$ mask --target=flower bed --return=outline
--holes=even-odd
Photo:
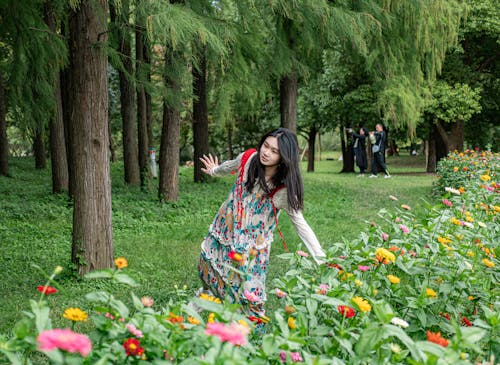
[[[439,165],[440,178],[434,189],[441,196],[436,205],[427,203],[425,215],[415,215],[411,207],[390,196],[396,206],[393,212],[381,211],[368,230],[352,241],[335,243],[328,250],[327,263],[317,267],[304,251],[279,255],[289,263],[290,270],[270,285],[282,305],[268,317],[245,317],[238,306],[225,303],[208,295],[188,299],[183,291],[164,308],[156,308],[153,298],[132,296],[132,306],[128,306],[108,292],[93,292],[85,296],[94,309],[87,313],[78,308],[68,308],[63,315],[71,329],[52,329],[46,296],[62,295],[51,285],[61,268],[56,269],[46,285],[39,288],[40,300],[31,302],[31,309],[13,330],[13,338],[0,338],[0,362],[29,363],[30,353],[43,353],[51,364],[280,364],[284,363],[339,364],[495,364],[494,356],[500,354],[499,273],[495,248],[500,236],[500,215],[499,154],[469,152],[462,154],[452,154]],[[136,285],[126,273],[127,260],[118,257],[115,269],[91,273],[87,278],[113,280],[122,285]],[[88,333],[77,333],[80,321],[91,321],[93,330]],[[266,334],[256,330],[264,325]]]

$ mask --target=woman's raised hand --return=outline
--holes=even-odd
[[[214,157],[210,154],[207,155],[203,155],[203,157],[200,157],[200,161],[205,165],[205,168],[201,168],[201,171],[207,174],[211,175],[212,169],[218,167],[219,165],[217,156]]]

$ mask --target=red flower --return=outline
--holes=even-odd
[[[434,333],[427,331],[427,341],[432,342],[444,347],[447,347],[449,343],[448,340],[442,337],[440,332]]]
[[[463,316],[462,319],[462,325],[469,327],[473,326],[472,325],[472,323],[467,317]]]
[[[442,316],[448,320],[450,320],[450,318],[451,318],[449,313],[440,313]]]
[[[341,313],[344,317],[349,318],[351,318],[355,316],[356,313],[354,309],[350,307],[342,305],[339,305],[337,308],[340,314]]]
[[[59,291],[55,288],[50,286],[39,286],[38,285],[37,290],[45,295],[50,295],[58,292]]]
[[[140,341],[134,338],[128,338],[123,344],[123,346],[126,352],[127,356],[142,356],[144,353],[144,348],[140,347]]]
[[[337,270],[343,271],[342,267],[336,263],[327,263],[326,265],[329,267],[339,269]]]

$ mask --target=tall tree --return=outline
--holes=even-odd
[[[55,110],[49,121],[49,141],[51,161],[52,179],[52,189],[53,193],[60,193],[64,191],[68,191],[69,186],[68,165],[63,117],[63,110],[61,88],[60,71],[56,70],[54,85],[54,92]],[[57,33],[57,18],[56,11],[50,2],[45,3],[45,20],[50,30],[55,34]]]
[[[70,73],[71,86],[69,99],[72,119],[71,130],[73,148],[72,152],[74,200],[72,261],[76,266],[79,274],[84,274],[92,270],[113,267],[113,248],[111,202],[111,188],[108,137],[108,122],[107,57],[104,51],[107,40],[107,4],[105,0],[82,2],[77,7],[71,10],[69,25],[69,38],[71,65]]]
[[[128,0],[121,1],[121,8],[119,12],[111,2],[110,7],[110,16],[114,29],[114,37],[116,41],[120,62],[118,67],[120,90],[120,110],[122,121],[122,137],[123,151],[124,173],[124,180],[126,184],[135,185],[139,185],[141,181],[140,179],[138,153],[138,147],[135,103],[136,95],[134,83],[134,71],[131,47],[131,40],[129,16],[130,5]]]

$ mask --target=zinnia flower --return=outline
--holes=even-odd
[[[141,303],[146,307],[152,307],[154,304],[154,299],[148,296],[145,296],[141,298]]]
[[[472,323],[467,317],[463,316],[461,321],[464,326],[471,327],[473,324]]]
[[[78,308],[68,308],[64,311],[63,316],[65,318],[75,322],[79,321],[84,321],[87,319],[87,315],[88,316],[86,312]]]
[[[445,191],[450,192],[456,195],[461,195],[461,192],[459,190],[449,187],[445,187]]]
[[[55,288],[50,286],[39,286],[38,285],[37,290],[45,295],[50,295],[58,292],[59,291]]]
[[[220,304],[221,304],[221,300],[218,298],[209,294],[205,293],[200,293],[199,298],[205,300]]]
[[[437,293],[432,289],[428,288],[426,288],[426,294],[428,297],[435,298],[437,297]]]
[[[126,268],[128,266],[128,262],[126,258],[122,257],[119,257],[115,259],[114,262],[117,268],[120,269]]]
[[[193,317],[189,316],[188,315],[187,321],[192,324],[195,325],[201,324],[200,323],[200,321]]]
[[[294,307],[290,305],[286,305],[284,310],[286,310],[284,311],[288,314],[292,314],[296,311]]]
[[[290,355],[292,362],[301,362],[304,360],[299,352],[290,352]],[[285,363],[286,362],[286,358],[287,356],[285,351],[281,351],[280,354],[280,358],[281,362]]]
[[[402,328],[406,328],[410,325],[406,321],[402,319],[397,317],[393,317],[391,320],[391,323]]]
[[[387,233],[383,232],[381,234],[381,238],[385,241],[387,241],[389,237],[389,235]]]
[[[234,345],[241,346],[245,345],[247,342],[247,336],[249,332],[248,328],[238,323],[232,323],[228,326],[223,323],[208,323],[205,332],[207,335],[216,336],[223,342],[228,342]]]
[[[486,182],[487,181],[491,180],[491,177],[487,174],[483,174],[485,175],[481,175],[480,178],[481,180]]]
[[[410,206],[406,204],[402,204],[401,207],[402,208],[406,210],[411,211],[411,207]]]
[[[387,275],[388,280],[393,284],[399,284],[400,282],[400,278],[397,277],[393,275]]]
[[[496,264],[486,258],[485,258],[483,259],[482,260],[483,264],[486,266],[490,268],[493,268],[495,265]]]
[[[447,199],[442,199],[442,203],[447,206],[450,207],[454,206],[453,205],[453,203]]]
[[[38,350],[43,351],[50,351],[56,349],[67,351],[73,353],[80,353],[84,358],[90,353],[92,346],[90,339],[85,335],[74,332],[69,329],[53,329],[41,332],[37,338]]]
[[[339,313],[343,315],[343,316],[347,318],[351,318],[355,316],[356,313],[354,309],[350,307],[342,305],[339,305],[337,308]]]
[[[123,347],[125,350],[127,356],[142,356],[144,353],[144,348],[140,346],[140,341],[134,338],[129,338],[123,342]]]
[[[320,284],[319,289],[317,293],[319,294],[326,295],[328,291],[329,287],[329,285],[325,284]]]
[[[260,301],[260,297],[258,296],[254,293],[247,290],[244,290],[244,293],[243,293],[246,299],[250,302],[255,303],[259,301]]]
[[[426,332],[427,336],[427,341],[432,342],[444,347],[447,347],[449,343],[448,340],[442,337],[440,332],[435,333],[428,331]]]
[[[377,248],[375,254],[376,252],[376,257],[378,261],[383,263],[386,264],[390,263],[391,262],[395,263],[396,258],[394,254],[388,250],[384,248]]]
[[[304,257],[308,257],[309,255],[309,254],[303,251],[299,250],[297,252],[298,255]]]
[[[288,323],[289,328],[294,329],[296,329],[296,320],[292,317],[288,317],[287,323]]]
[[[362,312],[366,312],[371,311],[371,305],[369,304],[367,300],[366,300],[361,297],[354,297],[350,300],[355,303]]]
[[[135,327],[135,325],[129,323],[129,324],[126,325],[127,330],[136,337],[141,338],[143,337],[143,335],[142,331],[141,331]]]
[[[403,224],[399,224],[399,228],[400,228],[402,232],[406,234],[410,232],[409,228]]]
[[[287,296],[287,293],[277,288],[275,290],[275,295],[280,298],[283,298]]]

